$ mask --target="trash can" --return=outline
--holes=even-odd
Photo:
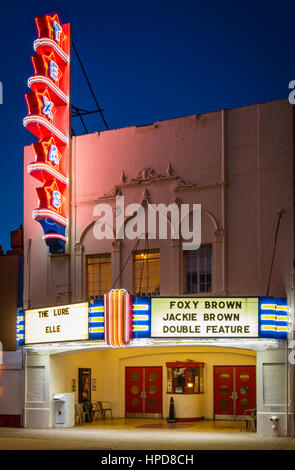
[[[58,393],[53,395],[54,409],[54,420],[53,425],[54,427],[69,428],[75,426],[75,393]]]

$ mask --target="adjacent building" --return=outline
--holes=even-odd
[[[19,228],[11,232],[11,249],[4,253],[2,247],[0,247],[0,426],[22,426],[24,381],[23,374],[23,360],[22,351],[17,351],[16,334],[17,330],[16,313],[22,306],[23,282],[23,229],[21,225]]]

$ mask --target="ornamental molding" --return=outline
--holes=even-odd
[[[73,206],[98,203],[103,201],[105,202],[114,200],[118,196],[123,195],[124,190],[133,187],[138,187],[152,184],[175,183],[171,190],[172,193],[176,193],[186,191],[197,191],[214,189],[227,186],[227,184],[221,182],[204,185],[197,184],[186,181],[179,176],[174,174],[172,165],[169,161],[166,168],[166,175],[158,174],[153,168],[145,167],[141,169],[137,172],[136,176],[132,178],[128,178],[123,168],[120,177],[120,183],[113,186],[113,187],[110,191],[103,194],[90,200],[82,200],[72,203]],[[149,194],[147,189],[145,188],[142,194],[142,200],[149,202]],[[177,196],[174,200],[178,200]]]
[[[118,251],[120,250],[121,242],[120,240],[116,240],[112,241],[112,247],[114,251]]]
[[[82,255],[84,250],[84,247],[82,243],[76,243],[75,246],[75,254],[78,255]]]
[[[216,241],[222,241],[224,236],[224,229],[222,227],[218,227],[215,231],[214,233],[215,235]]]
[[[151,204],[150,197],[149,198],[149,193],[148,189],[145,188],[143,192],[142,191],[141,200],[140,204],[143,205],[143,203],[150,204]]]
[[[173,191],[175,192],[190,191],[197,191],[214,189],[219,188],[224,186],[224,187],[228,186],[227,184],[223,183],[216,183],[205,185],[193,184],[186,182],[181,182],[184,184],[177,185],[175,186]]]

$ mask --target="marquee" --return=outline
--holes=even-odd
[[[71,310],[76,306],[83,305],[83,314],[77,322],[66,322],[71,316],[54,314],[61,311],[66,306],[60,306],[36,309],[32,311],[19,311],[17,322],[17,339],[19,345],[48,342],[84,340],[101,343],[111,347],[123,347],[131,343],[136,344],[139,340],[143,345],[145,338],[150,345],[150,340],[159,338],[163,340],[176,341],[187,338],[191,339],[212,338],[257,338],[288,339],[289,323],[289,308],[285,298],[263,297],[221,297],[217,298],[191,297],[133,297],[125,289],[114,289],[100,299],[92,299],[88,302],[81,304],[71,304],[67,306]]]

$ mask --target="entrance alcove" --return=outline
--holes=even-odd
[[[165,419],[169,413],[169,397],[167,393],[167,373],[166,362],[186,361],[190,360],[198,362],[204,362],[204,419],[214,419],[214,366],[229,366],[256,365],[256,355],[255,351],[241,349],[206,346],[175,346],[158,347],[118,348],[98,349],[91,351],[85,351],[81,350],[50,355],[50,393],[72,392],[72,379],[76,379],[76,402],[78,402],[78,369],[83,367],[91,368],[92,378],[96,378],[96,390],[92,392],[92,400],[111,400],[114,417],[124,417],[126,413],[125,406],[126,382],[126,368],[131,367],[162,367],[162,414]]]

